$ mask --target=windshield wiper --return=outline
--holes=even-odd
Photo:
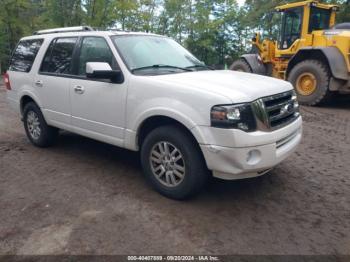
[[[186,67],[186,69],[190,69],[201,68],[212,70],[213,70],[215,69],[211,67],[206,65],[197,64],[195,65]]]
[[[179,67],[170,65],[156,64],[151,66],[146,66],[132,69],[131,71],[133,72],[141,70],[150,69],[167,68],[177,69],[185,71],[190,71],[188,72],[192,71],[191,69],[187,68]]]

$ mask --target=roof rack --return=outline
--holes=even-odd
[[[78,32],[87,31],[94,31],[94,29],[92,27],[88,26],[77,26],[75,27],[67,27],[59,28],[49,29],[41,30],[34,32],[34,35],[53,34],[56,33]]]

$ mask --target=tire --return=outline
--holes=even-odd
[[[329,91],[330,73],[328,67],[323,63],[317,60],[306,60],[296,65],[291,71],[288,77],[288,81],[292,83],[297,93],[300,104],[312,106],[321,104],[327,102],[331,96],[331,92]],[[308,90],[304,90],[301,86],[302,79],[305,75],[309,75],[315,83],[311,85],[315,87]],[[307,92],[310,91],[311,93]]]
[[[48,126],[43,116],[39,107],[33,102],[30,102],[25,105],[23,112],[23,119],[25,131],[28,138],[32,144],[38,147],[48,147],[54,144],[57,138],[58,134],[58,129],[53,127]],[[39,130],[34,127],[38,126]]]
[[[250,73],[252,73],[252,70],[248,63],[243,59],[240,59],[234,62],[233,63],[230,67],[230,70],[237,71],[245,72]]]
[[[204,158],[197,143],[193,139],[185,130],[175,125],[171,125],[169,126],[163,126],[155,129],[146,136],[141,148],[141,161],[144,173],[148,181],[156,191],[165,196],[172,199],[181,200],[191,197],[198,193],[206,183],[209,176],[209,172],[206,167]],[[180,169],[175,168],[171,163],[166,163],[153,151],[155,151],[159,154],[161,151],[159,146],[165,149],[164,143],[167,143],[170,152],[174,152],[175,147],[178,151],[173,157],[179,157],[181,153],[182,159],[176,161],[176,166],[184,167],[183,173]],[[167,177],[172,185],[166,185],[167,181]],[[158,162],[151,160],[151,157],[157,160]],[[183,174],[182,178],[177,175],[184,173]],[[166,168],[170,168],[171,169],[165,172]],[[174,178],[174,180],[171,179],[171,173]],[[161,168],[158,166],[164,166]],[[171,171],[172,167],[174,171]]]

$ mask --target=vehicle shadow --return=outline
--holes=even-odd
[[[335,95],[331,97],[330,101],[320,107],[324,108],[326,108],[333,109],[331,108],[338,109],[350,109],[350,95]]]
[[[119,162],[123,162],[134,167],[141,167],[139,159],[139,153],[128,150],[111,145],[68,132],[66,131],[61,131],[59,138],[54,148],[58,148],[60,150],[66,150],[67,153],[78,153],[82,157],[90,159],[94,162],[102,159],[105,160],[111,160]]]
[[[129,181],[130,184],[145,187],[145,180],[142,174],[142,170],[140,162],[140,156],[138,152],[134,152],[77,135],[65,131],[60,134],[59,140],[53,150],[70,158],[74,159],[75,164],[80,164],[84,169],[87,162],[91,168],[95,169],[94,176],[97,180],[101,179],[100,175],[100,167],[105,166],[102,176],[115,177],[116,184],[122,178]],[[274,187],[277,177],[273,171],[272,174],[268,174],[260,177],[243,180],[226,181],[210,177],[209,182],[202,192],[198,197],[192,199],[195,201],[199,201],[210,198],[215,199],[221,198],[236,199],[251,195],[264,194],[265,190],[270,191],[269,187]],[[146,190],[150,191],[152,190],[149,186],[148,189],[143,188],[142,191]],[[160,196],[156,193],[156,197]]]

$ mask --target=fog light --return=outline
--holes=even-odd
[[[248,152],[247,157],[247,163],[250,165],[254,165],[258,164],[261,160],[261,152],[258,150],[252,150]]]

